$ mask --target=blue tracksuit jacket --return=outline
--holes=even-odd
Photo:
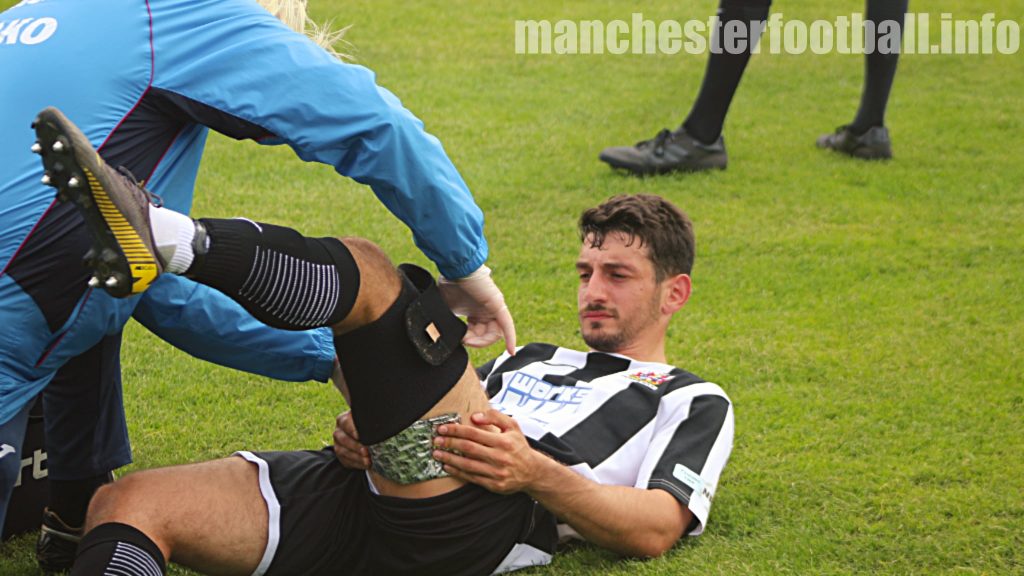
[[[89,348],[104,334],[117,333],[132,314],[157,333],[190,352],[220,363],[287,379],[325,378],[333,352],[327,332],[293,333],[272,330],[250,318],[235,303],[215,291],[178,277],[164,276],[143,296],[117,301],[101,291],[82,288],[89,273],[78,262],[86,247],[73,235],[61,235],[63,224],[72,220],[54,200],[54,190],[39,183],[42,163],[28,150],[35,137],[29,123],[44,106],[56,106],[78,124],[108,162],[127,167],[172,209],[188,213],[208,129],[265,144],[288,144],[301,159],[329,164],[338,172],[370,186],[377,197],[412,230],[415,242],[446,277],[461,277],[477,269],[488,257],[482,215],[440,144],[390,92],[376,85],[372,71],[340,62],[302,36],[290,30],[250,0],[27,0],[0,14],[0,425],[43,388],[63,361]],[[34,254],[66,254],[62,262],[40,261]],[[339,206],[339,232],[344,229],[345,210]],[[53,267],[60,268],[59,281],[53,281]]]

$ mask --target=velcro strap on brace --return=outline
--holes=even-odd
[[[417,421],[394,436],[382,442],[369,446],[373,470],[388,479],[400,484],[410,484],[450,476],[443,470],[443,464],[431,457],[434,449],[433,441],[437,434],[437,427],[443,424],[460,423],[460,416],[455,413],[448,413],[431,418]]]
[[[420,292],[419,298],[411,303],[406,310],[406,326],[409,336],[421,358],[433,366],[440,366],[459,347],[467,329],[465,324],[454,315],[444,301],[433,277],[427,270],[411,264],[402,264],[398,268],[413,284]]]
[[[468,366],[468,355],[461,342],[467,327],[446,306],[430,273],[415,266],[406,264],[399,267],[403,287],[394,304],[378,319],[357,329],[334,338],[335,347],[350,395],[352,415],[361,440],[365,445],[377,444],[401,432],[426,414],[461,378]]]

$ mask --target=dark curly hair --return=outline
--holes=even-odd
[[[600,248],[608,234],[614,232],[625,233],[629,238],[628,245],[639,239],[641,246],[647,246],[650,258],[655,267],[656,281],[660,282],[667,277],[691,272],[695,255],[695,240],[692,223],[686,214],[666,199],[655,195],[640,194],[615,196],[596,207],[586,210],[581,216],[579,222],[579,233],[581,241],[589,242],[594,248]]]

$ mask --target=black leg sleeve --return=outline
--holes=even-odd
[[[293,229],[241,219],[203,219],[198,222],[205,228],[209,246],[196,247],[199,256],[185,276],[224,292],[238,302],[257,319],[273,327],[297,330],[333,325],[343,320],[352,309],[359,289],[360,275],[351,253],[340,240],[333,238],[311,238],[303,236]]]

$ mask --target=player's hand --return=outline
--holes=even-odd
[[[513,355],[515,351],[516,335],[513,319],[507,307],[502,293],[491,277],[491,271],[485,264],[468,276],[457,280],[439,279],[439,288],[445,301],[455,314],[466,317],[468,329],[463,339],[464,344],[474,347],[486,347],[496,342],[503,337],[506,343],[506,350]]]
[[[547,458],[530,447],[526,438],[514,419],[494,409],[481,413],[473,414],[471,420],[473,425],[461,424],[446,424],[439,427],[435,443],[436,447],[460,452],[457,454],[442,450],[434,450],[433,457],[443,463],[445,471],[453,476],[481,486],[495,493],[508,494],[526,490],[534,481],[534,476],[539,468],[536,458]]]
[[[358,434],[349,410],[337,415],[336,426],[333,436],[333,450],[340,463],[347,468],[363,470],[369,469],[371,464],[368,449],[358,442]]]

